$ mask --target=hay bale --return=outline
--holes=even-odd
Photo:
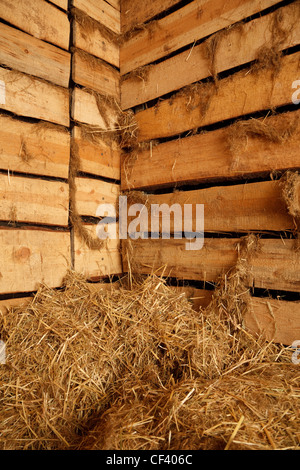
[[[297,384],[299,380],[299,368],[291,362],[291,353],[280,346],[250,336],[243,328],[236,310],[244,305],[234,302],[235,308],[231,311],[231,303],[223,301],[229,291],[222,289],[205,311],[195,312],[185,296],[168,287],[163,279],[153,276],[137,279],[123,278],[117,289],[107,289],[104,285],[97,290],[75,273],[69,273],[63,289],[57,290],[41,287],[32,301],[25,308],[12,310],[0,316],[0,338],[6,342],[7,363],[1,367],[0,398],[0,449],[124,449],[217,449],[232,448],[255,449],[280,448],[299,448],[299,435],[297,427]]]

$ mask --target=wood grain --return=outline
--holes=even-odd
[[[98,105],[95,96],[87,91],[76,87],[73,91],[72,108],[72,117],[75,121],[97,127],[106,130],[114,130],[118,120],[118,110],[106,102],[104,97],[100,97],[101,103],[101,110]]]
[[[123,75],[147,64],[154,62],[187,45],[204,38],[216,32],[228,27],[241,20],[257,13],[277,3],[277,0],[266,0],[262,1],[244,0],[232,0],[224,2],[224,0],[194,0],[194,1],[162,19],[150,24],[148,28],[145,28],[121,45],[120,56],[120,66],[121,74]]]
[[[18,0],[18,2],[7,2],[7,0],[0,0],[0,17],[7,22],[37,38],[58,46],[66,50],[69,48],[70,30],[70,24],[67,15],[52,5],[43,0],[35,0],[33,3],[32,0]]]
[[[18,222],[22,222],[60,226],[68,226],[69,188],[67,183],[43,180],[17,176],[0,174],[0,219],[11,223]]]
[[[174,136],[189,130],[209,125],[264,110],[272,109],[281,106],[292,104],[292,84],[298,75],[300,56],[300,52],[284,57],[281,62],[281,68],[275,78],[271,70],[249,71],[241,71],[229,77],[219,81],[218,88],[214,91],[212,83],[194,93],[182,94],[160,102],[158,106],[147,109],[136,114],[136,119],[139,130],[138,141],[145,141],[158,138]],[[209,102],[207,98],[207,93],[214,93]],[[201,109],[204,105],[208,108],[204,114]]]
[[[101,94],[112,96],[119,102],[120,100],[120,75],[118,71],[101,60],[94,57],[86,53],[75,51],[72,56],[72,78],[75,83],[93,90]]]
[[[70,152],[70,134],[63,128],[59,126],[46,124],[42,122],[35,124],[20,121],[11,117],[0,115],[0,169],[10,172],[14,171],[24,173],[64,178],[68,178]]]
[[[196,204],[204,204],[204,224],[205,232],[235,232],[266,231],[291,231],[295,228],[293,219],[289,214],[282,195],[282,188],[279,181],[271,181],[269,182],[249,183],[232,186],[220,186],[207,189],[180,192],[158,195],[147,194],[147,203],[149,218],[149,228],[151,217],[151,206],[166,204],[170,207],[174,204],[180,204],[182,216],[182,227],[189,221],[192,225],[192,230],[196,231]],[[153,213],[152,218],[153,223],[159,222],[160,232],[162,231],[162,214]],[[193,205],[192,218],[187,217],[188,212],[184,205]],[[175,231],[173,215],[170,219],[171,234]]]
[[[11,27],[4,24],[0,23],[0,63],[14,69],[46,80],[63,87],[68,88],[70,75],[70,65],[71,57],[69,53],[38,39],[33,37],[28,34]]]
[[[119,46],[110,39],[105,36],[100,27],[95,26],[87,32],[85,27],[82,26],[76,19],[73,23],[73,43],[74,47],[81,49],[86,52],[99,58],[118,68],[119,68],[120,60]]]
[[[120,170],[120,154],[121,152],[118,144],[113,141],[109,144],[99,138],[92,142],[87,138],[84,135],[80,126],[75,126],[73,129],[73,138],[77,148],[78,155],[80,162],[80,171],[117,180],[121,179]]]
[[[149,2],[145,0],[122,0],[121,9],[121,18],[122,32],[125,32],[138,25],[142,24],[160,14],[179,3],[182,0],[153,0]]]
[[[20,116],[25,116],[48,121],[68,127],[69,125],[69,93],[68,89],[56,86],[34,77],[18,72],[2,68],[0,68],[0,80],[4,82],[5,86],[5,103],[0,104],[0,108],[10,111]]]
[[[89,16],[97,21],[101,23],[114,32],[120,34],[121,30],[120,17],[120,12],[107,2],[103,0],[73,0],[73,6],[81,10]]]
[[[300,31],[299,20],[299,4],[293,3],[275,12],[216,34],[197,46],[192,45],[189,50],[175,55],[139,72],[140,78],[132,76],[123,77],[121,89],[122,95],[121,103],[123,110],[154,99],[193,83],[211,76],[214,68],[217,74],[257,59],[262,48],[274,48],[277,38],[272,36],[272,31],[276,22],[280,18],[281,27],[288,32],[279,44],[279,48],[282,50],[299,44]],[[213,59],[209,48],[215,41],[215,47]]]
[[[235,152],[230,152],[228,140],[232,130],[230,126],[222,129],[153,146],[152,150],[142,151],[137,154],[134,159],[124,156],[122,166],[122,189],[164,187],[193,182],[221,181],[227,179],[239,179],[262,175],[291,168],[300,168],[300,158],[298,149],[300,136],[299,128],[292,138],[281,144],[253,135],[247,136],[246,146],[244,142]],[[300,117],[300,110],[266,118],[264,123],[280,133],[282,129],[291,127]]]
[[[32,292],[38,289],[40,284],[44,283],[49,287],[60,287],[70,265],[70,234],[65,232],[37,230],[32,229],[26,230],[5,229],[1,228],[0,233],[1,257],[0,294],[6,294],[24,292]]]
[[[117,210],[117,204],[120,191],[120,187],[119,185],[95,179],[79,177],[76,180],[77,193],[76,191],[76,201],[77,209],[80,215],[96,217],[97,208],[101,204],[112,204]]]
[[[219,276],[223,276],[236,265],[238,258],[237,246],[239,239],[219,239],[207,238],[201,251],[186,251],[187,240],[128,240],[123,243],[123,271],[128,272],[128,255],[132,271],[137,273],[146,274],[155,273],[187,280],[198,280],[210,282],[216,282]],[[295,249],[295,242],[291,240],[262,239],[260,243],[260,251],[251,256],[249,260],[248,286],[257,288],[281,290],[300,292],[300,271],[299,266],[300,254]]]
[[[80,240],[75,236],[74,245],[74,254],[75,258],[74,265],[76,271],[82,274],[89,279],[95,280],[103,277],[120,274],[122,273],[122,268],[120,248],[120,240],[108,240],[104,241],[104,247],[100,250],[90,250],[85,243]],[[87,228],[92,236],[96,238],[96,225],[86,225],[85,227]]]

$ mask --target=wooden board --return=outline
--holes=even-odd
[[[128,252],[130,256],[131,270],[136,273],[148,274],[154,272],[181,279],[206,281],[211,282],[217,281],[219,276],[224,275],[235,266],[238,259],[237,246],[239,239],[219,239],[207,238],[201,251],[186,251],[187,240],[128,240],[123,243],[123,271],[128,272]],[[292,240],[260,239],[260,251],[254,254],[249,261],[249,276],[248,285],[258,288],[283,290],[296,292],[300,292],[300,253],[295,250],[295,242]]]
[[[74,141],[77,146],[78,156],[80,160],[80,171],[117,180],[120,180],[120,148],[116,142],[112,142],[109,144],[99,138],[92,142],[85,137],[80,127],[81,126],[75,126],[73,130],[73,135]]]
[[[44,224],[58,226],[68,226],[69,193],[69,187],[67,183],[52,181],[47,181],[34,178],[15,176],[10,174],[6,175],[0,174],[0,219],[11,223],[18,222],[25,222],[39,224]]]
[[[102,204],[110,204],[115,206],[117,212],[117,204],[120,191],[120,187],[119,185],[95,179],[78,177],[76,180],[77,193],[76,191],[76,204],[79,215],[96,217],[97,207]]]
[[[121,0],[105,0],[106,2],[107,3],[112,6],[120,12],[121,6]]]
[[[18,72],[2,68],[0,68],[0,81],[4,82],[5,86],[5,103],[0,104],[0,108],[7,110],[19,115],[48,121],[68,127],[69,125],[69,90],[51,84],[34,77]]]
[[[53,4],[60,8],[61,8],[66,11],[68,10],[68,0],[47,0],[49,1]]]
[[[292,104],[292,85],[298,74],[299,68],[300,52],[287,56],[282,59],[281,68],[275,78],[270,70],[262,70],[256,73],[242,71],[220,81],[217,91],[212,97],[206,114],[202,115],[201,108],[205,103],[204,97],[207,93],[207,88],[203,93],[199,90],[192,97],[183,95],[175,96],[160,102],[159,105],[140,112],[135,115],[139,130],[138,141],[145,141],[158,138],[174,136],[189,130],[264,110],[272,109],[284,105]]]
[[[268,341],[273,341],[290,347],[300,336],[300,302],[279,300],[270,298],[264,298],[252,297],[250,301],[249,310],[246,314],[243,319],[245,329],[255,335],[263,336]],[[176,287],[176,292],[184,294],[193,303],[193,308],[197,311],[208,306],[213,296],[213,291],[198,289],[190,287]]]
[[[272,29],[279,13],[275,12],[239,26],[238,28],[232,28],[218,36],[214,36],[203,43],[188,50],[147,68],[144,74],[144,79],[135,77],[124,77],[121,88],[122,94],[122,109],[126,109],[151,100],[208,77],[212,75],[212,59],[208,60],[207,53],[208,41],[217,40],[217,46],[214,52],[214,59],[213,64],[216,74],[252,61],[258,57],[260,49],[264,47],[272,47]],[[280,9],[283,29],[289,30],[289,34],[281,41],[280,46],[281,50],[299,44],[299,23],[296,19],[299,14],[299,4],[295,3]],[[143,73],[139,72],[140,76],[143,77]]]
[[[85,28],[77,21],[73,21],[73,41],[74,47],[81,49],[101,59],[118,68],[119,68],[120,59],[119,46],[110,39],[106,37],[101,28],[96,26],[96,21],[93,28],[87,32]]]
[[[60,287],[70,265],[70,234],[66,232],[49,231],[28,229],[29,230],[1,229],[0,234],[1,258],[0,293],[5,294],[23,292],[32,292],[38,289],[39,285],[43,283],[50,287]]]
[[[11,117],[0,115],[0,169],[10,172],[16,171],[17,172],[64,178],[68,178],[70,152],[70,134],[62,127],[43,123],[43,122],[35,124],[20,121]]]
[[[114,97],[119,103],[120,99],[120,75],[118,71],[101,60],[81,51],[75,51],[72,57],[72,78],[75,83],[93,90],[101,94]]]
[[[155,146],[150,150],[139,152],[134,159],[125,158],[122,167],[122,189],[156,187],[187,183],[194,181],[202,182],[249,177],[256,176],[292,168],[300,168],[299,142],[300,136],[300,129],[295,133],[294,138],[281,145],[270,141],[249,135],[247,139],[247,145],[242,146],[240,150],[234,153],[229,150],[228,137],[231,130],[230,125],[229,127],[179,140],[175,140]],[[267,118],[264,123],[279,131],[283,128],[287,128],[300,118],[300,110]]]
[[[122,32],[125,32],[136,26],[141,24],[153,18],[161,13],[178,4],[182,0],[152,0],[151,2],[144,0],[122,0],[121,7],[121,20]]]
[[[107,2],[103,0],[73,0],[73,6],[81,10],[89,16],[97,21],[101,23],[114,32],[120,34],[121,30],[120,17],[120,12]]]
[[[156,61],[185,46],[210,35],[258,12],[275,4],[279,0],[266,0],[262,1],[244,0],[232,0],[225,2],[222,0],[195,0],[189,4],[164,18],[153,23],[147,28],[143,29],[131,38],[121,46],[120,55],[120,66],[121,74],[123,75],[142,66]]]
[[[72,117],[75,121],[87,124],[98,127],[102,129],[109,129],[113,130],[116,126],[118,118],[118,112],[113,108],[110,105],[106,104],[104,98],[99,98],[103,100],[103,108],[106,112],[99,108],[95,96],[87,91],[77,88],[73,89],[72,110]],[[106,114],[108,121],[108,127],[105,121],[104,111]]]
[[[97,279],[103,277],[122,273],[122,268],[120,248],[120,244],[119,240],[110,240],[104,241],[104,247],[100,250],[92,250],[88,249],[85,243],[80,240],[75,236],[74,245],[74,258],[75,256],[74,264],[76,272],[83,274],[86,278],[93,279]],[[96,238],[96,225],[86,225],[87,228],[92,236]]]
[[[67,15],[52,5],[43,0],[35,0],[33,3],[32,0],[20,0],[17,2],[8,2],[5,0],[0,0],[0,17],[4,20],[22,30],[39,39],[49,42],[62,48],[68,50],[69,46],[70,30],[70,24]]]
[[[0,301],[0,311],[4,314],[6,314],[10,309],[19,308],[25,308],[30,302],[30,301],[34,298],[29,296],[27,297],[17,298],[13,298]]]
[[[289,214],[285,203],[282,196],[282,189],[278,181],[268,182],[250,183],[231,186],[222,186],[199,190],[179,192],[179,191],[170,194],[156,195],[147,195],[147,203],[149,218],[149,228],[151,225],[150,221],[151,211],[150,207],[155,204],[161,205],[166,204],[170,207],[174,204],[179,204],[181,208],[182,218],[182,228],[186,222],[192,223],[192,230],[196,231],[196,204],[204,204],[204,227],[206,232],[234,232],[267,231],[277,231],[294,230],[294,224],[293,219]],[[160,233],[162,229],[162,214],[154,214],[152,218],[153,223],[159,223]],[[187,215],[189,210],[184,207],[187,204],[193,204],[192,220]],[[170,224],[172,233],[174,232],[174,220],[172,215]],[[166,220],[168,220],[168,214],[166,213]],[[299,190],[299,201],[300,199],[300,188]]]
[[[70,63],[71,57],[69,53],[38,39],[33,37],[28,34],[11,27],[4,24],[0,23],[0,63],[14,69],[46,80],[60,86],[68,88],[70,75]]]

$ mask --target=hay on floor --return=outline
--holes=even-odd
[[[226,291],[218,292],[210,306],[204,311],[196,312],[183,294],[166,285],[164,280],[155,276],[134,279],[130,276],[121,280],[117,289],[105,284],[96,286],[88,283],[80,276],[71,272],[66,279],[64,289],[56,290],[42,286],[32,301],[25,307],[2,313],[0,319],[0,338],[6,342],[7,364],[0,366],[0,449],[110,449],[114,450],[161,449],[300,449],[299,417],[300,367],[291,362],[291,350],[253,337],[246,332],[236,311],[238,303],[224,302]]]

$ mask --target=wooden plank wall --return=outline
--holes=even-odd
[[[73,123],[72,128],[72,143],[71,162],[79,166],[75,180],[76,194],[75,199],[77,212],[85,223],[84,228],[92,239],[97,239],[96,231],[97,223],[96,215],[98,204],[107,203],[116,207],[120,190],[120,150],[117,140],[114,139],[120,110],[120,81],[119,60],[120,10],[117,2],[109,3],[103,0],[73,0],[71,12],[72,16],[72,100],[71,115]],[[120,242],[115,240],[107,244],[100,250],[93,250],[77,235],[81,231],[74,230],[74,264],[75,270],[93,278],[102,275],[122,274]]]
[[[70,217],[70,176],[74,167],[73,153],[75,152],[80,164],[76,182],[78,188],[76,205],[88,232],[94,234],[96,225],[96,208],[102,202],[116,202],[120,186],[120,152],[116,142],[99,138],[99,131],[115,126],[117,118],[117,106],[120,102],[119,71],[119,53],[113,38],[120,34],[120,6],[118,2],[74,0],[73,6],[66,0],[47,1],[43,0],[10,2],[0,0],[0,241],[1,257],[0,280],[0,300],[4,297],[8,303],[35,291],[42,282],[53,288],[60,287],[68,269],[74,268],[88,277],[97,278],[121,272],[121,261],[118,241],[97,251],[90,251],[80,238],[74,238],[74,229]],[[103,37],[108,51],[113,51],[111,63],[101,47]],[[86,37],[82,24],[87,25],[92,36]],[[93,136],[89,131],[93,126]]]
[[[287,171],[297,174],[300,168],[299,147],[299,93],[299,81],[300,5],[297,1],[284,4],[275,0],[252,1],[196,0],[184,4],[174,1],[149,2],[133,0],[123,0],[121,11],[121,22],[124,34],[120,52],[121,104],[123,111],[132,110],[137,131],[135,139],[123,149],[121,171],[121,190],[130,192],[133,201],[144,203],[150,211],[151,204],[204,204],[205,218],[205,236],[203,250],[187,251],[185,247],[186,240],[166,239],[131,240],[123,243],[123,263],[125,272],[130,269],[139,273],[166,273],[172,277],[198,287],[192,296],[197,298],[197,306],[207,306],[212,291],[202,290],[208,283],[211,287],[238,263],[238,248],[246,235],[256,234],[260,248],[256,254],[248,257],[248,286],[251,290],[253,315],[245,319],[249,328],[270,338],[270,300],[278,323],[276,341],[289,344],[299,336],[300,320],[300,261],[296,238],[298,220],[283,196],[283,178]],[[299,185],[296,177],[293,188],[295,200],[299,202]]]

